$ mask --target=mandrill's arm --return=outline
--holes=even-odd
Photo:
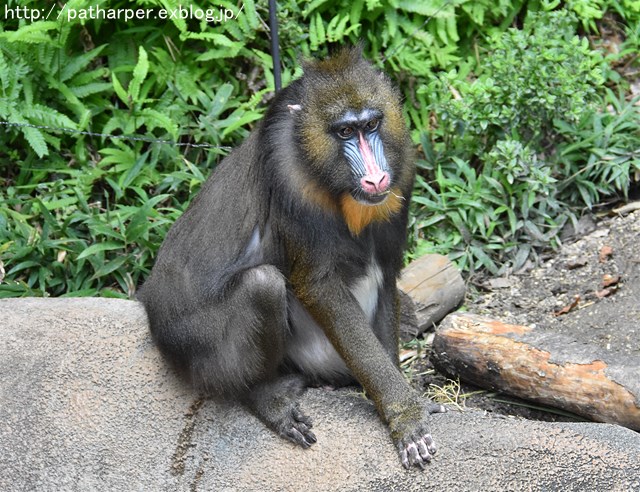
[[[331,282],[317,283],[312,287],[294,288],[303,304],[322,327],[330,341],[374,402],[383,420],[388,423],[392,438],[397,447],[403,465],[407,468],[413,465],[423,466],[437,450],[429,429],[429,414],[446,411],[442,405],[435,404],[417,394],[409,385],[374,333],[357,301],[345,285],[332,279]]]

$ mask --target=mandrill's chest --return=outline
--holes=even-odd
[[[379,293],[383,283],[383,274],[381,269],[376,260],[372,259],[367,265],[364,271],[364,274],[356,278],[349,286],[349,290],[356,300],[370,323],[373,321],[379,297]]]

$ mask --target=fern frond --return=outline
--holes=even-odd
[[[107,46],[106,44],[98,47],[78,56],[74,57],[66,63],[60,72],[59,77],[60,82],[64,82],[70,79],[85,69],[103,50]]]
[[[43,133],[39,129],[30,127],[21,127],[21,131],[29,144],[34,151],[38,155],[39,159],[48,154],[48,150]]]
[[[73,94],[79,98],[84,98],[90,95],[109,90],[112,88],[112,84],[105,82],[94,82],[96,83],[91,83],[80,86],[72,87],[70,89]]]
[[[25,24],[15,31],[7,31],[0,33],[0,37],[3,38],[12,43],[19,42],[34,44],[48,44],[54,46],[58,45],[57,41],[53,40],[47,31],[52,31],[57,29],[59,25],[55,22],[47,21],[38,21],[36,22]]]
[[[146,126],[148,131],[150,131],[157,127],[162,128],[171,134],[172,138],[177,139],[179,130],[177,126],[171,118],[155,110],[149,108],[145,108],[140,112],[144,118],[142,123]]]
[[[30,122],[57,128],[63,128],[76,129],[76,125],[75,122],[65,115],[47,106],[36,104],[25,107],[23,114]]]

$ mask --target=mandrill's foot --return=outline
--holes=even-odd
[[[301,412],[297,404],[291,407],[287,413],[279,422],[275,422],[273,428],[277,433],[286,439],[304,448],[308,448],[317,441],[315,434],[310,430],[312,426],[311,419]]]
[[[304,448],[308,448],[318,440],[311,430],[312,426],[311,419],[299,409],[298,399],[304,391],[304,381],[293,374],[263,383],[253,388],[245,398],[245,402],[255,415],[280,436]]]
[[[442,413],[447,411],[443,405],[433,403],[427,400],[414,403],[408,407],[396,418],[389,422],[393,438],[399,453],[402,465],[408,469],[414,465],[424,469],[426,463],[429,463],[437,451],[437,447],[431,435],[429,428],[429,415],[433,413]]]

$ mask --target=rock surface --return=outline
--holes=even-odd
[[[451,412],[433,417],[432,431],[441,449],[426,471],[403,470],[386,431],[378,419],[373,406],[354,389],[335,391],[309,390],[302,405],[314,419],[318,443],[308,450],[297,449],[266,430],[255,418],[236,405],[204,400],[184,386],[163,362],[148,336],[144,310],[136,302],[103,299],[14,299],[0,302],[0,491],[64,490],[235,491],[412,491],[436,489],[450,491],[503,490],[623,491],[640,490],[640,434],[611,424],[549,423],[494,417],[478,412]]]

